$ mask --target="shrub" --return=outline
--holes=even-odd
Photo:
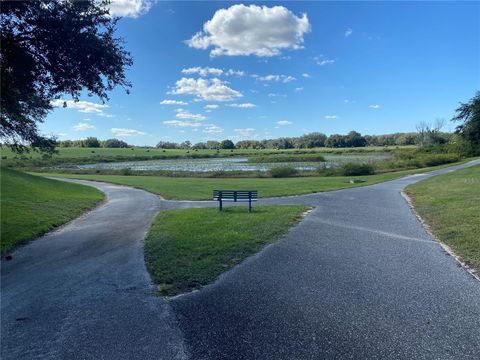
[[[366,175],[370,175],[374,174],[375,171],[373,166],[369,164],[364,164],[348,163],[343,165],[340,169],[341,174],[345,176],[353,176]]]
[[[132,175],[133,175],[133,173],[131,169],[132,168],[124,168],[120,170],[121,175],[127,175],[125,176]]]
[[[430,155],[424,156],[422,159],[424,166],[434,166],[456,162],[460,160],[460,156],[457,154],[432,154]]]
[[[287,166],[281,166],[283,167],[278,167],[272,168],[269,172],[270,176],[274,178],[280,178],[293,176],[297,174],[298,170],[293,167]]]

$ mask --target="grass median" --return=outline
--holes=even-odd
[[[103,193],[93,188],[81,185],[68,183],[35,176],[1,167],[1,253],[3,254],[16,245],[29,240],[73,219],[92,207],[103,199]]]
[[[474,166],[421,181],[407,187],[406,192],[412,199],[415,208],[418,213],[431,228],[433,232],[442,242],[451,247],[461,259],[478,271],[480,270],[480,166]]]
[[[145,258],[148,269],[153,279],[158,285],[158,294],[170,296],[197,289],[213,281],[222,273],[258,251],[266,245],[276,240],[292,226],[298,222],[302,213],[309,208],[302,206],[256,206],[251,214],[244,206],[226,208],[222,213],[215,208],[173,210],[159,213],[154,222],[145,240]]]

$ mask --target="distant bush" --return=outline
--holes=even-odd
[[[457,154],[433,154],[425,156],[420,160],[423,162],[424,166],[434,166],[456,162],[460,160],[460,156]]]
[[[272,155],[268,155],[252,156],[248,158],[248,162],[253,163],[267,163],[288,162],[325,162],[325,158],[319,154],[306,154],[302,155],[294,154],[276,154]]]
[[[132,168],[124,168],[120,170],[121,175],[127,175],[125,176],[132,175],[133,175],[133,173],[131,169]]]
[[[369,164],[348,163],[343,165],[340,169],[340,173],[345,176],[351,176],[370,175],[374,174],[375,170],[373,166]]]
[[[278,167],[272,168],[269,172],[270,176],[274,178],[281,178],[293,176],[297,174],[298,170],[293,167],[287,166],[281,166],[283,167]]]

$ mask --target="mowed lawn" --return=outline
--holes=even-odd
[[[441,241],[449,246],[466,262],[480,271],[480,165],[469,168],[438,176],[411,185],[406,188],[407,193],[412,199],[416,210],[431,228],[434,233]]]
[[[213,281],[222,273],[240,262],[248,256],[257,252],[267,244],[276,240],[292,226],[298,222],[302,213],[309,208],[302,206],[255,206],[253,213],[248,213],[247,207],[228,207],[222,213],[215,208],[173,210],[159,213],[156,218],[145,240],[145,258],[148,269],[153,279],[158,285],[158,293],[162,295],[173,295],[199,288]]]
[[[103,193],[93,188],[81,185],[67,183],[31,175],[5,168],[1,168],[1,253],[4,253],[19,243],[30,240],[76,217],[96,204],[103,199]]]
[[[228,189],[235,190],[244,189],[259,190],[259,197],[273,197],[303,194],[335,190],[368,185],[391,180],[412,174],[454,165],[450,164],[440,166],[420,169],[400,171],[366,176],[301,177],[283,178],[206,178],[153,176],[95,175],[41,173],[37,175],[46,176],[53,176],[101,181],[130,186],[140,188],[160,195],[167,199],[184,200],[210,200],[214,189]],[[363,183],[349,183],[353,179],[363,180]]]

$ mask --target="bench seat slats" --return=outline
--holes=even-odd
[[[222,202],[249,202],[249,211],[251,211],[251,203],[258,200],[258,194],[257,190],[213,190],[213,200],[219,201],[220,209],[222,211]]]

